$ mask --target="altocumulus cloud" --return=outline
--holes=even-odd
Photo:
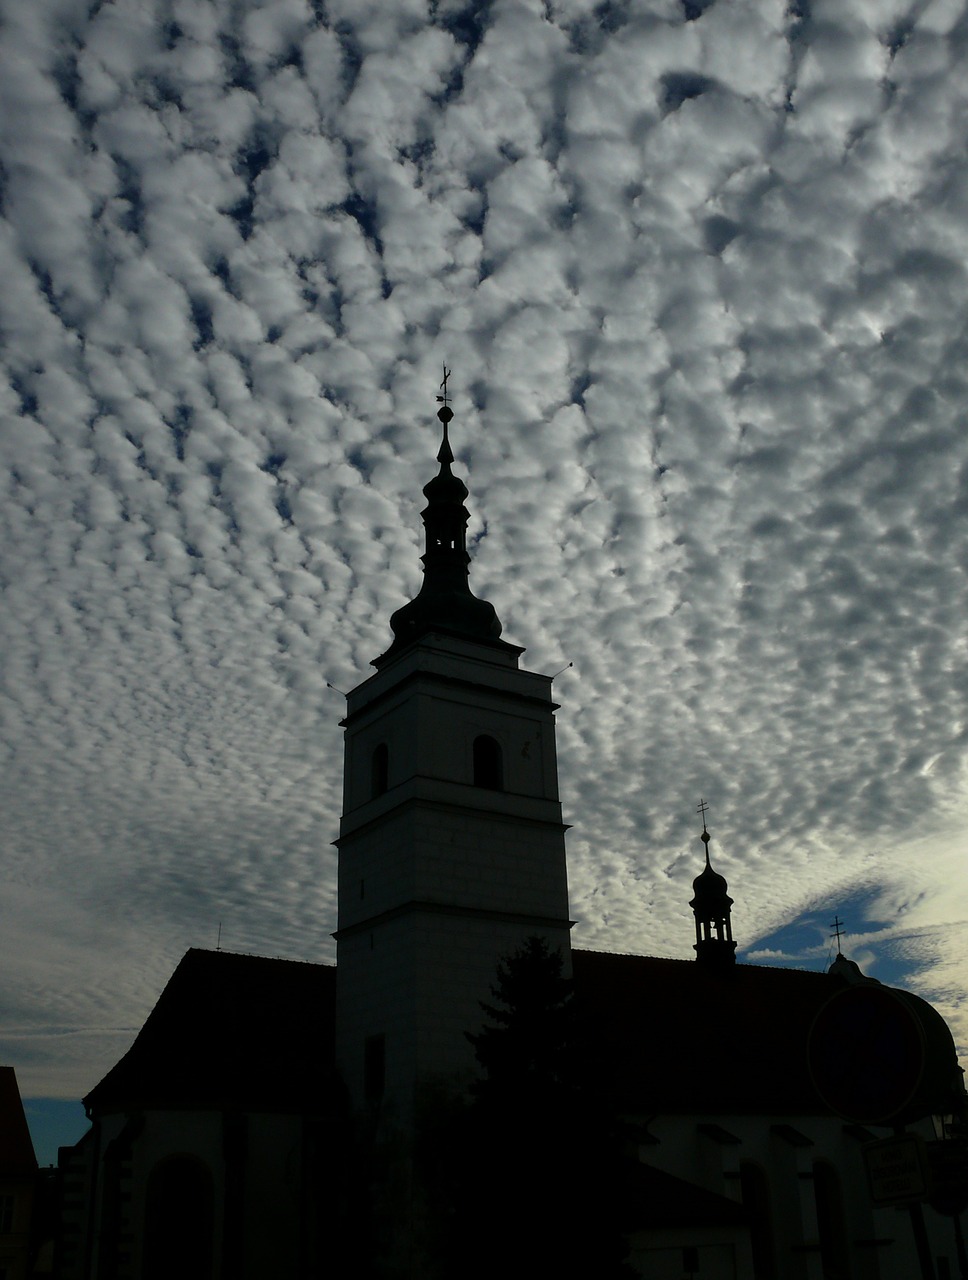
[[[340,695],[386,645],[388,616],[418,584],[420,488],[434,469],[433,396],[444,359],[454,371],[458,458],[471,490],[474,590],[490,599],[536,670],[575,664],[559,681],[561,767],[578,944],[688,956],[690,881],[699,868],[695,803],[706,796],[718,860],[736,898],[736,935],[752,951],[790,918],[851,900],[858,955],[901,958],[912,981],[951,1015],[964,1041],[968,886],[960,863],[966,795],[966,343],[968,16],[961,2],[786,5],[779,0],[406,2],[210,0],[5,0],[0,75],[3,573],[3,1044],[29,1094],[80,1095],[124,1048],[183,949],[216,941],[236,949],[330,960],[341,764]]]

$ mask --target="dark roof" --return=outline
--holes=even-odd
[[[335,967],[254,956],[190,949],[182,959],[129,1051],[83,1100],[92,1113],[134,1108],[240,1108],[273,1112],[322,1114],[339,1105],[341,1094],[334,1068]]]
[[[0,1175],[9,1176],[35,1173],[38,1167],[24,1111],[14,1068],[10,1066],[0,1066]]]
[[[574,950],[572,956],[580,1037],[590,1074],[600,1092],[621,1111],[697,1115],[752,1114],[777,1116],[831,1113],[814,1087],[807,1058],[808,1037],[820,1008],[863,976],[846,974],[845,966],[828,973],[745,965],[705,965],[700,962]],[[343,1105],[344,1094],[334,1066],[336,967],[193,949],[183,957],[130,1050],[83,1101],[92,1112],[150,1108],[241,1108],[283,1113],[329,1114]],[[956,1110],[960,1078],[953,1042],[943,1019],[927,1003],[907,993],[897,993],[919,1021],[928,1066],[914,1101],[921,1114]],[[870,982],[874,991],[892,991]]]
[[[772,1115],[830,1113],[813,1084],[807,1058],[808,1037],[819,1010],[846,985],[838,974],[744,965],[710,966],[691,961],[580,951],[572,952],[576,994],[593,1070],[618,1107],[659,1113],[756,1114]],[[953,1109],[958,1071],[953,1041],[940,1016],[924,1000],[902,993],[922,1024],[930,1068],[917,1098],[923,1113]]]
[[[627,1198],[621,1207],[623,1223],[628,1231],[662,1228],[676,1229],[717,1228],[748,1225],[748,1212],[742,1203],[689,1182],[647,1164],[639,1164],[630,1170]]]

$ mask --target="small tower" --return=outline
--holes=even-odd
[[[734,900],[728,895],[726,879],[712,869],[709,858],[709,843],[711,838],[705,824],[706,803],[701,800],[699,810],[703,817],[703,829],[700,837],[705,847],[705,868],[693,882],[694,896],[690,903],[695,915],[697,959],[704,964],[726,967],[734,964],[736,944],[732,937],[730,911]]]
[[[453,417],[444,390],[438,474],[424,487],[426,540],[421,591],[391,618],[393,642],[373,664],[377,671],[347,695],[343,813],[340,826],[337,952],[337,1056],[355,1106],[377,1109],[390,1123],[409,1128],[424,1086],[440,1083],[461,1088],[477,1071],[466,1033],[478,1030],[499,961],[537,934],[561,952],[570,973],[569,928],[564,834],[558,790],[551,678],[519,669],[520,648],[501,639],[501,624],[492,605],[472,595],[468,583],[466,486],[454,473],[448,427]]]

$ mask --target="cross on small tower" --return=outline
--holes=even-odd
[[[701,814],[703,823],[704,831],[706,828],[705,814],[707,813],[708,806],[702,797],[699,804],[697,807],[697,812]]]
[[[841,955],[841,939],[843,932],[843,922],[839,921],[839,916],[835,914],[835,918],[830,927],[835,931],[831,936],[836,937],[838,955]]]
[[[440,384],[443,393],[436,397],[438,403],[442,403],[445,407],[449,405],[449,396],[447,384],[451,372],[443,363],[443,378]]]

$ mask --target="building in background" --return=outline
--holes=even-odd
[[[0,1065],[0,1280],[30,1280],[51,1274],[53,1253],[54,1203],[54,1177],[52,1171],[39,1169],[25,1116],[14,1067]]]

